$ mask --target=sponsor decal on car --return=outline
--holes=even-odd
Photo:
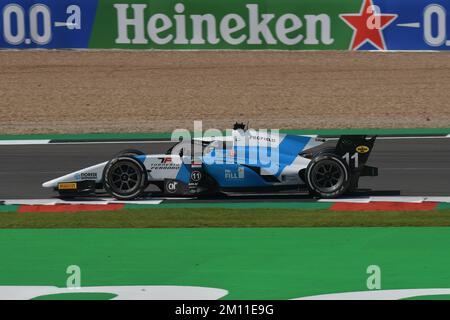
[[[201,180],[202,176],[202,173],[199,171],[193,171],[191,174],[191,179],[193,182],[197,182]]]
[[[264,141],[269,142],[276,142],[276,139],[274,138],[262,136],[249,136],[250,140]]]
[[[225,179],[244,179],[245,175],[245,173],[244,168],[240,167],[237,171],[229,170],[230,169],[225,169]]]
[[[153,170],[153,169],[164,170],[174,170],[179,169],[181,165],[180,164],[176,164],[173,163],[169,164],[155,164],[151,165],[150,169]]]
[[[77,183],[59,183],[58,186],[58,190],[76,190],[77,188]]]
[[[170,157],[165,157],[161,158],[157,158],[161,160],[161,163],[168,164],[172,163],[172,158]]]
[[[356,148],[356,152],[361,153],[359,154],[364,154],[370,151],[370,148],[364,145],[361,145]]]
[[[97,173],[95,172],[83,172],[75,175],[75,179],[78,180],[96,180],[97,178]]]
[[[178,181],[171,181],[167,182],[166,186],[166,190],[170,193],[175,193],[177,191]]]
[[[161,157],[163,158],[158,158],[160,161],[160,163],[155,163],[150,166],[150,171],[154,169],[163,170],[178,170],[181,166],[181,164],[179,163],[173,163],[173,159],[170,157]]]

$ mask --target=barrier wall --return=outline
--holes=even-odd
[[[31,48],[176,49],[241,49],[312,50],[450,50],[450,0],[444,0],[186,0],[182,1],[158,0],[0,0],[0,48],[26,49]]]

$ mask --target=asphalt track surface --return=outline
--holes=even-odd
[[[35,199],[56,197],[56,193],[51,190],[42,188],[41,184],[46,181],[100,162],[108,160],[121,150],[130,148],[138,149],[150,154],[155,153],[164,153],[174,143],[149,141],[150,142],[122,143],[113,142],[107,143],[72,143],[33,145],[22,145],[0,146],[0,199]],[[360,181],[361,194],[376,195],[427,196],[450,196],[450,138],[423,138],[391,138],[377,141],[370,158],[368,164],[379,168],[379,177],[362,177]],[[263,197],[253,196],[241,196],[233,197],[234,201],[260,200],[265,201],[296,201],[309,198],[304,195],[264,195]],[[225,201],[222,197],[209,201]]]

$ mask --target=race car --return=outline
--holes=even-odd
[[[243,123],[235,123],[231,136],[202,138],[178,142],[164,154],[146,154],[138,150],[125,150],[117,154],[113,159],[63,176],[44,183],[42,187],[55,189],[62,198],[85,197],[105,192],[119,200],[133,200],[148,194],[147,189],[150,185],[156,186],[164,195],[191,196],[199,197],[204,195],[238,193],[258,193],[282,191],[290,191],[309,192],[313,197],[324,198],[336,198],[357,189],[360,176],[378,176],[378,168],[365,165],[374,146],[376,138],[363,135],[341,135],[333,148],[323,144],[328,140],[312,135],[273,134],[273,132],[249,130]]]

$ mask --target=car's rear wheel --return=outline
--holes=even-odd
[[[311,160],[306,171],[306,178],[308,187],[311,194],[323,198],[335,198],[345,193],[349,186],[350,179],[348,167],[346,165],[337,155],[331,154],[321,154]]]
[[[104,189],[115,198],[121,200],[131,200],[140,196],[145,190],[147,183],[146,171],[142,164],[139,161],[132,157],[122,156],[123,157],[116,158],[109,162],[105,168],[104,175]]]

